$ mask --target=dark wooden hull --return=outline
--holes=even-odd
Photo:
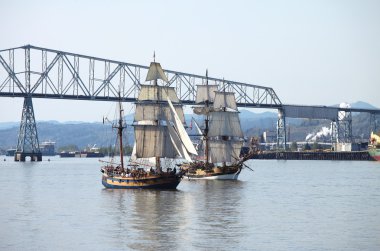
[[[115,176],[111,177],[104,173],[102,179],[102,183],[106,188],[115,189],[176,189],[181,180],[182,176],[175,174],[165,174],[145,177],[135,178],[129,177]]]

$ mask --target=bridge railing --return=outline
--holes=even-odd
[[[146,84],[145,79],[148,67],[146,66],[61,51],[28,45],[0,51],[0,96],[13,97],[23,97],[30,96],[34,97],[89,100],[117,100],[119,91],[124,101],[135,101],[141,84]],[[234,91],[239,106],[276,108],[281,106],[281,102],[273,89],[268,87],[209,77],[209,83],[218,85],[220,90]],[[194,103],[196,92],[196,85],[204,84],[206,80],[205,76],[191,74],[169,70],[164,70],[169,80],[168,85],[175,88],[180,99],[186,104]]]

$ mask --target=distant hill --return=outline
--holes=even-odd
[[[37,124],[40,143],[49,140],[56,142],[56,149],[62,146],[73,145],[77,145],[80,149],[90,145],[107,146],[115,144],[115,133],[109,124],[104,125],[101,123],[72,122],[42,121]],[[261,135],[265,131],[269,131],[276,132],[277,112],[273,111],[269,111],[260,113],[254,112],[256,109],[246,110],[242,109],[239,114],[244,135],[248,137]],[[286,120],[288,132],[290,131],[290,141],[304,141],[308,134],[316,133],[324,127],[330,128],[330,121],[324,120],[294,119],[289,118]],[[9,122],[5,123],[0,123],[0,148],[5,149],[12,147],[16,147],[18,136],[19,122]],[[369,139],[369,115],[364,113],[353,114],[353,134],[356,138],[365,139]],[[377,108],[363,101],[352,103],[350,107],[370,109],[375,109]],[[200,124],[203,124],[203,118],[194,114],[186,114],[185,116],[188,126],[192,117]],[[125,142],[133,143],[133,128],[128,126]],[[133,114],[126,115],[127,124],[130,125],[133,121]],[[196,134],[194,129],[189,133]]]
[[[380,109],[368,103],[362,101],[358,101],[356,102],[351,104],[352,109],[353,108],[368,109]]]
[[[380,109],[368,103],[361,101],[356,101],[358,102],[351,103],[349,104],[351,108],[366,109]],[[336,104],[331,106],[337,107],[341,106],[339,105],[341,104]]]

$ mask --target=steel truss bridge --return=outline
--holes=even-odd
[[[102,101],[119,101],[119,94],[123,102],[135,102],[142,84],[146,84],[145,77],[149,67],[145,66],[73,53],[27,45],[9,49],[0,50],[0,97],[24,97],[23,112],[16,154],[19,153],[17,160],[24,160],[26,156],[31,156],[32,160],[39,160],[38,138],[32,102],[32,98],[41,98]],[[283,104],[273,89],[268,87],[215,78],[208,77],[209,84],[216,84],[220,90],[234,92],[239,107],[277,109],[279,114],[277,125],[277,148],[283,150],[286,146],[286,117],[303,118],[329,119],[334,123],[333,138],[334,142],[352,142],[351,112],[367,112],[371,114],[371,130],[377,127],[376,115],[380,114],[380,110],[343,108],[320,106],[300,106]],[[206,76],[197,75],[169,70],[163,70],[170,81],[162,85],[174,87],[182,103],[186,105],[194,104],[196,93],[196,85],[206,84]]]

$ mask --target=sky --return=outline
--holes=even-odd
[[[199,0],[189,1],[167,0],[112,1],[36,0],[32,1],[0,0],[0,50],[30,44],[37,46],[149,66],[154,50],[157,59],[165,69],[201,75],[208,69],[209,76],[258,85],[272,87],[284,104],[312,105],[332,105],[344,102],[351,103],[363,101],[380,108],[380,0],[330,0],[310,1],[300,0],[278,1],[273,0],[259,1],[225,0],[213,1]],[[100,122],[114,104],[103,102],[38,99],[33,99],[36,120],[77,121]],[[23,98],[0,98],[0,122],[20,122]],[[126,111],[133,111],[129,104]]]

